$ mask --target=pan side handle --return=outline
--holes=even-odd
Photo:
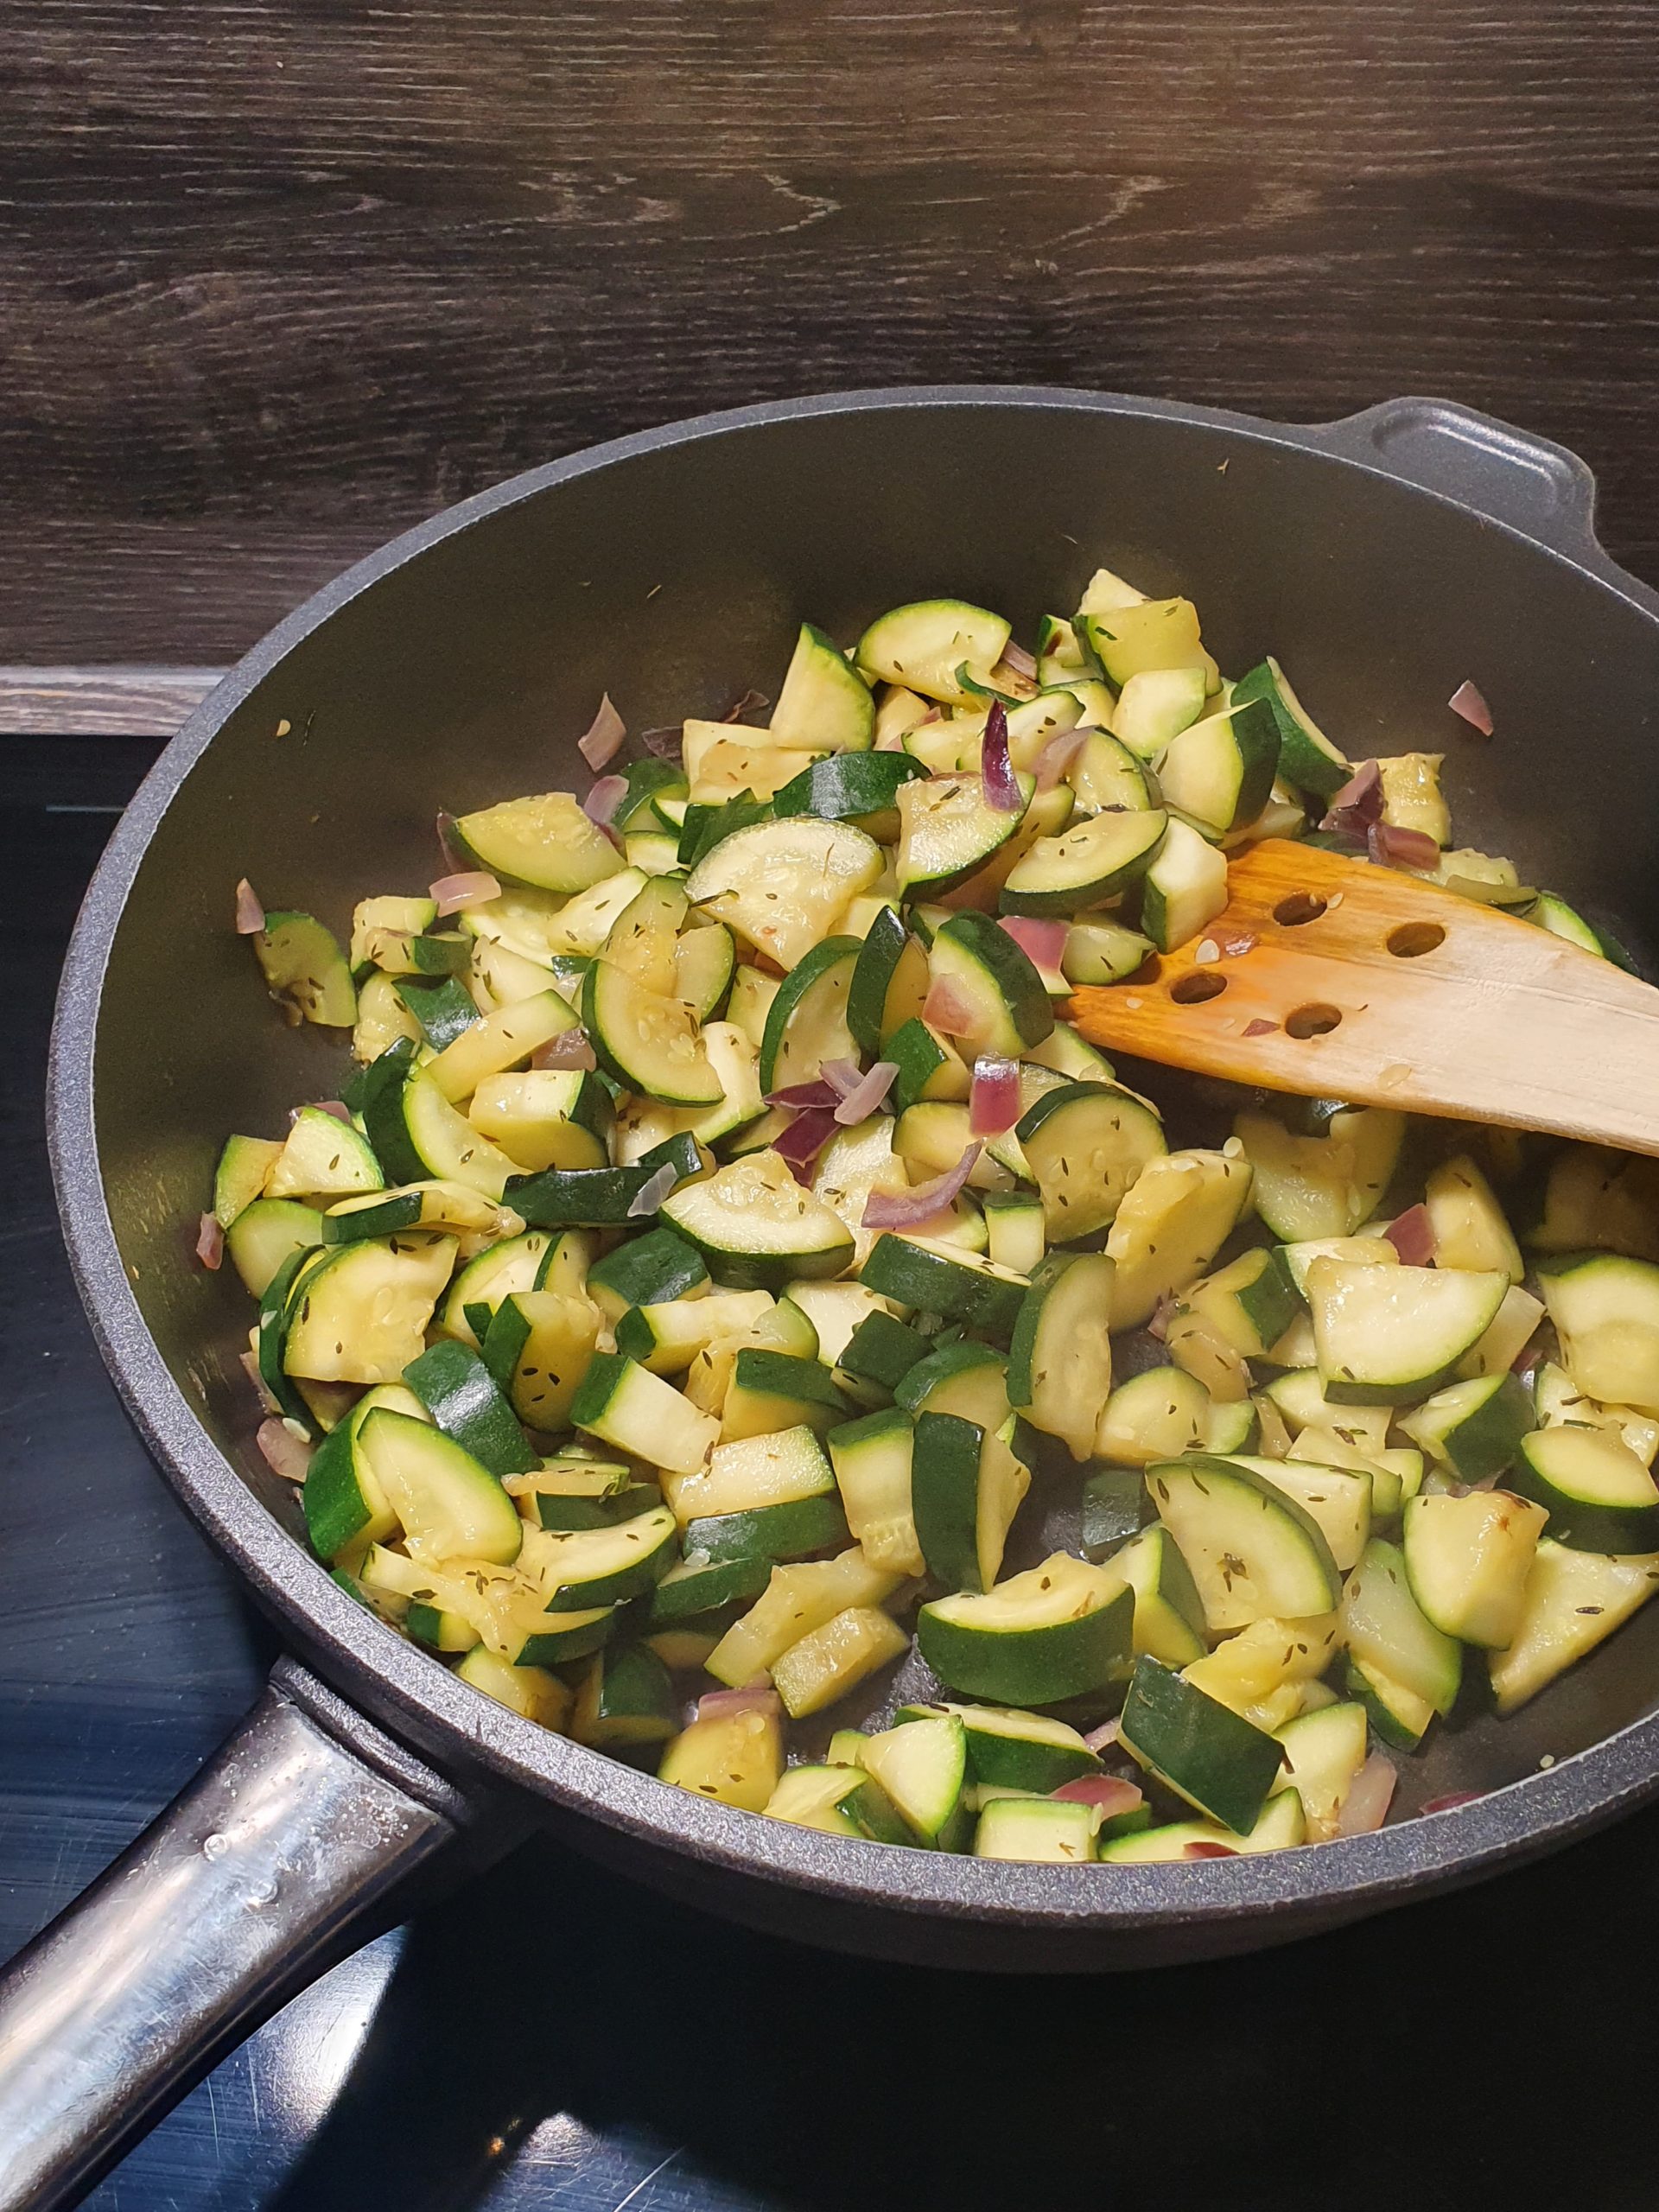
[[[398,1915],[392,1893],[472,1829],[480,1839],[512,1840],[512,1820],[479,1821],[481,1808],[366,1722],[292,1661],[283,1661],[255,1707],[182,1793],[88,1891],[28,1946],[0,1978],[0,2212],[45,2212],[75,2202],[133,2141],[227,2050],[299,1988]]]
[[[1395,398],[1311,431],[1320,448],[1449,496],[1497,522],[1505,524],[1571,557],[1594,557],[1613,568],[1595,537],[1596,480],[1587,465],[1567,448],[1453,402],[1426,397]]]

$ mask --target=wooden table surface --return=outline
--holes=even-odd
[[[1374,0],[1363,9],[1316,0],[35,0],[7,41],[0,152],[0,470],[9,526],[0,537],[0,664],[223,664],[329,574],[410,522],[503,476],[613,432],[760,397],[897,380],[1033,379],[1178,396],[1294,418],[1326,418],[1406,390],[1457,397],[1565,441],[1602,474],[1606,537],[1620,557],[1659,579],[1659,10],[1649,0]]]

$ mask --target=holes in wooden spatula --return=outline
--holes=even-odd
[[[1179,1005],[1195,1005],[1214,999],[1226,991],[1229,979],[1209,968],[1193,971],[1178,980],[1170,988],[1170,998]]]
[[[1400,958],[1414,958],[1436,950],[1445,940],[1446,931],[1443,926],[1433,921],[1416,921],[1400,925],[1390,931],[1386,940],[1387,948],[1391,954]]]
[[[1326,912],[1328,901],[1323,897],[1311,892],[1297,892],[1279,901],[1273,910],[1274,919],[1284,926],[1300,926],[1318,918]]]
[[[1343,1019],[1341,1009],[1325,1002],[1310,1002],[1296,1009],[1287,1017],[1283,1026],[1287,1035],[1298,1039],[1306,1039],[1333,1031]]]

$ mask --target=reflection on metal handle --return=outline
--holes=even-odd
[[[342,1745],[313,1714],[333,1701],[327,1692],[297,1703],[309,1679],[290,1669],[288,1688],[274,1684],[200,1776],[92,1889],[23,1951],[0,1980],[0,2212],[41,2212],[72,2202],[209,2063],[345,1948],[340,1937],[455,1833],[441,1783],[418,1796],[399,1783],[423,1771],[388,1742],[389,1759],[372,1766]]]

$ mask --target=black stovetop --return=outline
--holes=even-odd
[[[1652,1961],[1659,1961],[1659,1810],[1535,1870],[1286,1952],[1216,1967],[1086,1981],[974,1980],[822,1957],[687,1914],[543,1843],[340,1967],[220,2066],[94,2196],[99,2212],[915,2212],[1166,2206],[1169,2211],[1572,2205],[1580,2212],[1650,2205]],[[183,1782],[257,1691],[272,1639],[170,1499],[120,1412],[84,1325],[56,1236],[40,1120],[52,988],[78,897],[115,814],[155,750],[146,743],[0,740],[0,868],[8,957],[0,1122],[0,1957],[62,1907]]]

